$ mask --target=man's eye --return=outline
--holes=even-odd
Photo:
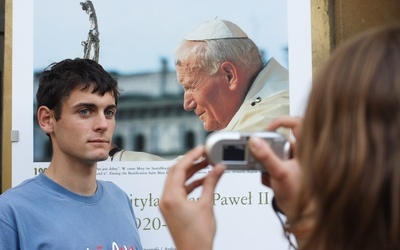
[[[106,110],[105,113],[106,116],[109,117],[113,117],[115,115],[115,111],[113,110]]]
[[[88,109],[82,109],[78,112],[82,115],[89,115],[90,114],[90,110]]]

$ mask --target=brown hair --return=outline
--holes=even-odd
[[[370,30],[360,35],[345,44],[334,53],[327,64],[314,80],[304,120],[302,135],[299,139],[299,160],[303,169],[303,187],[298,204],[295,220],[299,220],[308,202],[312,201],[316,204],[315,219],[315,226],[311,236],[305,245],[305,249],[400,249],[400,25]]]
[[[37,108],[44,105],[50,109],[54,110],[57,121],[61,117],[62,104],[63,100],[67,97],[74,88],[81,85],[83,89],[88,89],[89,87],[93,87],[92,93],[96,93],[103,95],[108,92],[112,92],[115,99],[115,103],[117,104],[119,94],[119,90],[117,80],[100,65],[95,61],[88,59],[77,58],[73,59],[65,59],[59,62],[50,64],[42,73],[39,79],[39,86],[36,94],[37,102]]]

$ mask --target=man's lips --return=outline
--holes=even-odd
[[[92,139],[94,140],[89,140],[90,143],[109,143],[109,140],[105,139]]]

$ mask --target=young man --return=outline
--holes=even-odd
[[[116,80],[94,61],[87,59],[67,59],[51,65],[44,71],[39,81],[39,88],[37,92],[37,116],[39,125],[50,138],[53,150],[52,160],[46,172],[26,181],[4,193],[0,198],[0,249],[142,249],[136,224],[136,219],[127,195],[112,182],[96,180],[97,161],[107,160],[115,125],[115,116],[119,92]]]

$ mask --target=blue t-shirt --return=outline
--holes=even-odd
[[[142,248],[136,224],[136,219],[129,199],[125,192],[111,182],[97,180],[98,186],[96,193],[92,196],[84,196],[76,194],[64,188],[48,178],[44,174],[40,175],[28,180],[0,195],[0,249],[24,249],[28,250],[37,249],[52,249],[63,250],[82,249],[87,250],[128,249],[141,250]]]

